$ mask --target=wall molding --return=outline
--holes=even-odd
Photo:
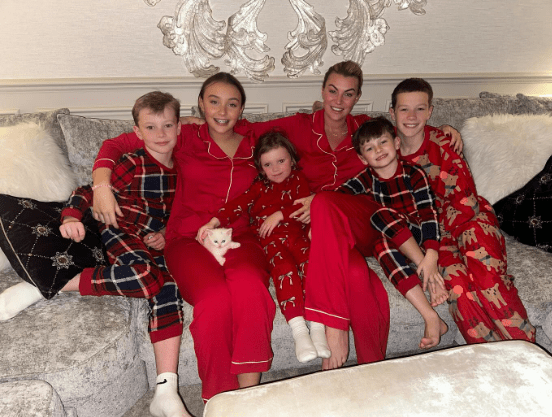
[[[197,106],[197,95],[204,80],[195,78],[165,77],[167,78],[148,78],[44,79],[36,80],[14,79],[0,79],[0,113],[11,114],[18,112],[24,113],[66,107],[74,114],[79,114],[89,117],[129,119],[131,107],[135,99],[146,92],[158,89],[170,92],[181,100],[182,115],[189,115],[193,106]],[[552,73],[489,73],[473,74],[414,74],[428,80],[434,88],[436,97],[475,97],[482,91],[513,95],[520,93],[528,95],[552,95]],[[256,83],[246,79],[241,79],[247,94],[246,113],[294,111],[311,107],[313,102],[320,99],[321,84],[322,76],[306,76],[292,80],[284,76],[277,76],[268,78],[264,83]],[[392,90],[396,84],[411,75],[399,74],[385,74],[375,75],[367,74],[364,79],[363,94],[355,109],[362,111],[369,110],[386,111]]]

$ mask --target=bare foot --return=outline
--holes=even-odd
[[[430,291],[430,303],[432,307],[435,307],[443,303],[448,300],[449,296],[449,292],[443,288],[441,286],[437,285],[435,291],[435,292]]]
[[[348,331],[338,329],[326,326],[326,337],[331,353],[331,357],[322,360],[322,370],[336,369],[342,366],[347,360],[349,348],[349,337]]]
[[[428,349],[438,345],[440,341],[441,336],[445,334],[448,330],[448,327],[444,321],[435,313],[435,317],[426,321],[425,328],[424,336],[421,340],[419,347],[422,349]]]

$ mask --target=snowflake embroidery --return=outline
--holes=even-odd
[[[53,262],[52,266],[55,266],[58,270],[63,269],[69,269],[69,267],[75,265],[72,259],[73,257],[66,252],[62,253],[57,252],[55,256],[50,258]]]
[[[32,210],[36,208],[36,204],[29,200],[21,199],[22,200],[18,200],[18,204],[25,208],[26,209],[30,209]]]
[[[542,176],[541,176],[539,181],[540,181],[541,184],[546,184],[552,181],[552,174],[548,173],[547,173]]]
[[[543,223],[540,216],[533,216],[528,219],[528,223],[531,228],[538,229],[542,228]]]
[[[92,251],[92,253],[97,263],[104,263],[105,261],[104,257],[103,252],[100,248],[93,248]]]
[[[525,199],[525,195],[523,194],[521,194],[517,196],[514,201],[514,204],[518,205],[522,203]]]
[[[50,227],[41,225],[41,224],[36,225],[38,226],[32,227],[32,233],[40,237],[45,237],[51,234],[52,233],[52,229]]]

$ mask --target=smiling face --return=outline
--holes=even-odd
[[[172,152],[177,140],[178,133],[180,132],[181,126],[173,109],[167,106],[162,113],[156,113],[148,108],[144,108],[139,112],[138,121],[138,126],[134,126],[134,131],[140,139],[144,142],[144,146],[154,158],[163,164],[168,166],[172,156]]]
[[[260,162],[262,169],[268,180],[279,184],[289,177],[293,167],[293,162],[289,153],[285,148],[280,146],[263,153],[260,158]]]
[[[322,96],[325,113],[325,117],[329,117],[331,119],[337,121],[341,121],[349,114],[360,97],[360,94],[358,90],[358,81],[356,77],[347,77],[333,72],[328,78],[325,85],[322,90]]]
[[[393,119],[396,123],[397,131],[401,139],[411,142],[418,142],[423,141],[424,135],[424,128],[431,116],[433,108],[429,103],[429,98],[427,92],[405,92],[397,94],[395,107],[390,109],[390,113]]]
[[[233,134],[233,129],[236,123],[239,119],[243,110],[242,98],[238,89],[233,85],[219,81],[206,86],[203,96],[199,98],[199,105],[205,117],[206,122],[209,127],[209,132],[212,138],[223,137]]]
[[[364,164],[372,167],[381,178],[389,178],[395,174],[398,165],[397,158],[397,150],[399,149],[400,141],[397,137],[393,138],[389,133],[385,132],[382,136],[370,140],[364,143],[360,147],[360,153],[359,157]]]

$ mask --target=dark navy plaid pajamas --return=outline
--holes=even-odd
[[[112,187],[124,216],[118,220],[119,229],[101,223],[100,228],[102,237],[111,265],[85,269],[81,275],[80,292],[84,295],[119,295],[138,298],[147,298],[150,311],[149,331],[152,342],[161,341],[182,333],[183,314],[182,310],[183,302],[176,285],[168,271],[162,253],[147,247],[143,240],[148,233],[158,232],[164,228],[168,219],[176,187],[176,170],[160,166],[143,148],[132,154],[124,155],[114,167],[112,175]],[[74,191],[62,213],[62,217],[71,216],[81,219],[83,212],[91,207],[93,194],[90,186],[84,186]]]
[[[382,207],[371,216],[371,225],[383,235],[374,244],[374,255],[382,267],[386,275],[397,289],[404,295],[420,282],[415,270],[410,266],[410,261],[397,249],[412,236],[423,249],[438,249],[439,233],[439,227],[434,197],[431,191],[428,177],[422,169],[413,165],[399,161],[399,166],[397,172],[391,179],[381,179],[370,167],[345,183],[336,190],[350,194],[368,194]]]

